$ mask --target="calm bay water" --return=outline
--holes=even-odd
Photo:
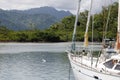
[[[69,71],[70,67],[69,65],[69,61],[67,57],[67,54],[64,52],[66,48],[67,43],[63,44],[58,43],[60,44],[48,43],[47,44],[41,43],[42,44],[34,43],[0,43],[0,80],[69,80]],[[71,70],[70,77],[71,78],[70,80],[74,80],[74,78]]]
[[[0,80],[69,80],[69,69],[70,71],[70,80],[75,80],[71,69],[70,68],[69,61],[66,53],[65,52],[65,51],[70,44],[71,43],[0,43]],[[94,46],[95,48],[93,49],[97,50],[100,49],[101,46],[95,45]],[[82,47],[81,44],[77,44],[81,47]]]

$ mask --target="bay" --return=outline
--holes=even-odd
[[[0,80],[69,80],[69,72],[70,68],[69,61],[65,52],[65,46],[69,44],[67,43],[63,44],[59,43],[0,43]],[[74,77],[71,69],[70,74],[70,80],[74,80]]]
[[[65,52],[66,48],[67,50],[69,45],[70,48],[70,42],[64,43],[65,42],[61,43],[0,43],[0,80],[69,80],[69,76],[70,76],[70,80],[75,80],[74,77],[74,76],[70,67],[69,61],[66,53]],[[101,46],[97,44],[93,46],[96,47],[93,49],[98,50],[99,50]],[[83,47],[82,44],[83,43],[80,43],[76,45],[80,47],[79,48]]]

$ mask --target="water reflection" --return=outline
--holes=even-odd
[[[69,62],[65,53],[57,53],[41,52],[27,52],[27,53],[11,54],[0,54],[0,80],[68,80],[69,68]],[[43,63],[43,59],[47,61]]]

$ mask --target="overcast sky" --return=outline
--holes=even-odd
[[[9,10],[14,9],[23,10],[27,9],[40,7],[47,6],[53,7],[59,10],[63,10],[70,11],[75,14],[76,13],[77,3],[78,5],[78,0],[0,0],[0,8],[5,10]],[[100,12],[101,8],[101,6],[110,4],[119,0],[93,0],[93,12]],[[81,5],[81,11],[84,11],[85,9],[89,9],[90,1],[91,0],[82,0]]]

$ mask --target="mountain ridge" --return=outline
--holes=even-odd
[[[0,25],[3,25],[10,29],[15,30],[19,30],[34,29],[45,29],[50,27],[50,25],[52,25],[54,23],[59,21],[66,16],[73,15],[68,11],[59,11],[52,7],[42,7],[38,8],[33,8],[25,10],[6,10],[0,9]]]

